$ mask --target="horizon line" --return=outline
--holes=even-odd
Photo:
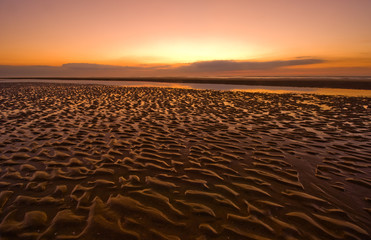
[[[323,76],[321,77],[244,77],[246,78],[240,77],[187,77],[189,78],[181,77],[124,77],[120,78],[116,77],[75,77],[77,78],[69,77],[22,77],[4,78],[0,77],[0,79],[19,80],[68,80],[85,81],[127,81],[171,83],[209,84],[222,84],[233,85],[278,86],[303,87],[322,88],[358,89],[371,90],[371,77],[348,77],[329,77]]]

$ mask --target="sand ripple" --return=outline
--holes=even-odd
[[[1,239],[251,239],[371,239],[371,131],[370,98],[288,94],[276,94],[157,88],[123,88],[119,87],[51,84],[22,84],[1,83],[0,90],[0,233]]]

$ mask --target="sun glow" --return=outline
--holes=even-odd
[[[116,58],[133,59],[141,59],[141,63],[154,64],[159,63],[178,64],[195,62],[199,61],[224,60],[242,60],[259,58],[263,53],[267,52],[267,49],[261,49],[260,47],[245,43],[239,43],[223,41],[179,41],[159,41],[149,44],[145,44],[138,48],[130,50],[118,51],[114,51]]]

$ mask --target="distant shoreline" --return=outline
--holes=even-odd
[[[302,87],[327,88],[359,89],[371,90],[371,77],[266,77],[232,78],[196,78],[156,77],[147,77],[133,78],[127,77],[123,78],[109,77],[1,77],[0,79],[22,79],[57,80],[85,80],[130,81],[166,82],[169,83],[189,83],[222,84],[247,85],[277,86]]]

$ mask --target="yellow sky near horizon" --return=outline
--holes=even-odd
[[[371,0],[319,0],[307,1],[285,0],[229,0],[181,1],[159,0],[129,1],[109,0],[105,1],[91,0],[74,1],[70,0],[49,1],[45,0],[1,0],[0,5],[0,65],[37,65],[60,66],[66,63],[88,63],[127,66],[160,65],[183,65],[195,62],[220,60],[264,62],[271,61],[283,61],[295,59],[322,59],[321,63],[287,67],[291,69],[300,68],[304,69],[319,68],[371,68],[371,31],[369,27],[371,20]]]

